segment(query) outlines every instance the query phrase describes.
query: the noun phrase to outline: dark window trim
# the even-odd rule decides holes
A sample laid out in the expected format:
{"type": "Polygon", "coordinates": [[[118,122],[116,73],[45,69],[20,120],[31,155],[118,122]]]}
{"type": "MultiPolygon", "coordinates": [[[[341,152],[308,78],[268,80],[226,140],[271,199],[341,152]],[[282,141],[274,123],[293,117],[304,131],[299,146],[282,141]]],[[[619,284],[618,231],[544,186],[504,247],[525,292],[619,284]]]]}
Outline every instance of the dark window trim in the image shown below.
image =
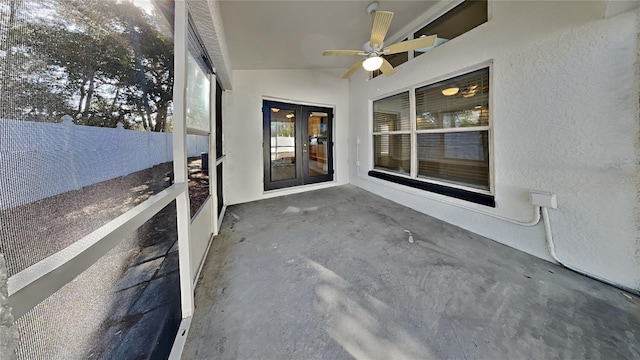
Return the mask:
{"type": "Polygon", "coordinates": [[[435,193],[463,200],[482,205],[495,208],[496,207],[495,198],[493,195],[482,194],[467,190],[460,189],[437,184],[427,182],[389,174],[373,170],[371,170],[367,174],[372,177],[410,187],[435,193]]]}
{"type": "Polygon", "coordinates": [[[213,68],[213,64],[208,54],[208,52],[201,37],[198,32],[195,26],[195,23],[192,19],[189,13],[188,20],[187,38],[188,40],[188,51],[190,51],[198,64],[199,64],[205,73],[210,74],[216,74],[213,68]]]}

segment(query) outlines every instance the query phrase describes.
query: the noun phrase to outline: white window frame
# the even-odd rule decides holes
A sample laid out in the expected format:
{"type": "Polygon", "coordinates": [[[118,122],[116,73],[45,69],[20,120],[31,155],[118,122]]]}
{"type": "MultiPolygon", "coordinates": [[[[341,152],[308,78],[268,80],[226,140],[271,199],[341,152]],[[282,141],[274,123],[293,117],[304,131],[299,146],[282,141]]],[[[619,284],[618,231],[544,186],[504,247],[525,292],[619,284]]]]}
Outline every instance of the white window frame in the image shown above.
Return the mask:
{"type": "MultiPolygon", "coordinates": [[[[411,98],[412,94],[411,89],[405,89],[395,93],[381,97],[376,99],[371,102],[371,114],[372,118],[370,128],[372,131],[372,147],[375,146],[375,136],[387,136],[388,140],[390,135],[410,135],[411,139],[411,143],[410,147],[413,149],[413,144],[414,140],[411,136],[413,128],[411,114],[411,98]],[[374,126],[373,121],[373,103],[378,100],[380,100],[402,94],[406,92],[409,92],[409,97],[410,109],[409,107],[410,117],[409,121],[410,123],[410,130],[379,131],[373,131],[374,126]]],[[[377,169],[373,170],[387,172],[395,175],[406,176],[406,174],[398,173],[392,171],[388,171],[377,169]]],[[[413,168],[413,150],[411,150],[410,153],[411,164],[410,165],[410,172],[413,168]]],[[[375,148],[372,152],[372,166],[375,166],[375,148]]],[[[387,144],[387,155],[389,148],[387,144]]],[[[393,112],[387,111],[390,115],[393,112]]]]}
{"type": "Polygon", "coordinates": [[[493,61],[491,60],[476,65],[422,82],[406,88],[371,99],[370,104],[370,117],[369,122],[371,138],[371,166],[370,170],[395,176],[409,179],[448,187],[476,193],[494,196],[495,192],[494,169],[494,155],[493,118],[492,114],[493,104],[493,92],[491,88],[493,85],[493,61]],[[488,126],[482,126],[462,128],[429,129],[421,130],[417,130],[416,101],[416,90],[422,87],[440,82],[478,70],[489,67],[489,80],[490,88],[489,93],[488,126]],[[441,180],[418,177],[418,159],[417,138],[418,134],[433,133],[475,132],[478,131],[487,131],[489,144],[488,148],[489,154],[489,190],[481,189],[474,187],[441,180]],[[374,136],[379,135],[392,135],[394,134],[411,134],[411,167],[410,175],[383,169],[375,168],[375,161],[374,136]],[[410,116],[411,130],[407,131],[399,131],[379,132],[373,131],[374,115],[373,106],[376,101],[391,97],[403,93],[409,91],[410,103],[410,116]]]}

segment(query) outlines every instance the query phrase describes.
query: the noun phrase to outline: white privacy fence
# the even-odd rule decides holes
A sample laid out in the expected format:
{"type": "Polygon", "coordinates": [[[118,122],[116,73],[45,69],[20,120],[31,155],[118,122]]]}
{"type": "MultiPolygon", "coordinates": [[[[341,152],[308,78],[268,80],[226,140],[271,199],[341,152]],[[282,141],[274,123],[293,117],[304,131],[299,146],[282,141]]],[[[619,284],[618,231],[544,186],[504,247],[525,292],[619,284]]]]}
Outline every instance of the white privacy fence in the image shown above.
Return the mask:
{"type": "MultiPolygon", "coordinates": [[[[0,210],[25,204],[66,192],[149,168],[155,165],[172,161],[172,133],[126,130],[122,128],[105,128],[75,125],[71,122],[55,123],[45,123],[0,119],[0,210]]],[[[208,136],[187,135],[188,156],[198,156],[203,152],[207,152],[208,136]]]]}

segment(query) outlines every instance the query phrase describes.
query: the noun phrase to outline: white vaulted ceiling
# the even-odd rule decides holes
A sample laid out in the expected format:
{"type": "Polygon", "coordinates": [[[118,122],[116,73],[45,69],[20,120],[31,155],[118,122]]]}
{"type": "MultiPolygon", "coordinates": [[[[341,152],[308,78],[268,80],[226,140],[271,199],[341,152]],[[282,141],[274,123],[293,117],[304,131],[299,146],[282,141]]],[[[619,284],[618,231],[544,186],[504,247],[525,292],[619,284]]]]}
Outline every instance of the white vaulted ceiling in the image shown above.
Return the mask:
{"type": "MultiPolygon", "coordinates": [[[[370,1],[311,1],[307,0],[289,1],[265,1],[219,0],[220,10],[230,57],[231,69],[296,69],[347,68],[357,61],[357,57],[322,57],[322,51],[326,49],[360,49],[370,36],[372,17],[365,11],[370,1]]],[[[409,23],[415,23],[418,18],[437,2],[425,1],[380,1],[379,10],[386,10],[394,12],[394,17],[387,36],[387,40],[399,40],[409,23]]]]}

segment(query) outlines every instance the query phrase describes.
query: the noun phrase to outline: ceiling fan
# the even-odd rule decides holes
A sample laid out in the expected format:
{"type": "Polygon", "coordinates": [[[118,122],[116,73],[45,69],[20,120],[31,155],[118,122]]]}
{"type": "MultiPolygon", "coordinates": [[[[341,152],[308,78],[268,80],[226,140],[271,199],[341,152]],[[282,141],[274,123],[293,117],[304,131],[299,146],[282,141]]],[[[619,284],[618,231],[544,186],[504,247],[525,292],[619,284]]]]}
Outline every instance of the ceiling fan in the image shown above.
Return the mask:
{"type": "Polygon", "coordinates": [[[364,44],[363,50],[324,50],[323,56],[365,56],[367,57],[359,61],[344,74],[342,78],[347,79],[353,75],[361,66],[368,71],[374,71],[379,69],[387,76],[392,76],[395,72],[393,66],[381,55],[389,55],[434,46],[437,39],[437,35],[432,35],[394,44],[384,47],[384,40],[392,20],[393,12],[387,11],[377,11],[378,6],[378,2],[374,2],[367,7],[367,12],[374,15],[373,23],[370,40],[364,44]]]}

